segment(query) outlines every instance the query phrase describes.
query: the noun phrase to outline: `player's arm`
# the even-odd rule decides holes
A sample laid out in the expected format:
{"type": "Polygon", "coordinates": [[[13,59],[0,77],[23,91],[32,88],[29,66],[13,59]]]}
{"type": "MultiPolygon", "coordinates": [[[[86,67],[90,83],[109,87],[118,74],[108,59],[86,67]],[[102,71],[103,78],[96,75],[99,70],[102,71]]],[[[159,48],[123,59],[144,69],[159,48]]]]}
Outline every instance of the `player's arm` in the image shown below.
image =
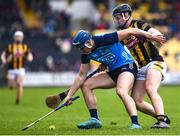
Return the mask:
{"type": "Polygon", "coordinates": [[[148,32],[154,35],[163,35],[160,31],[152,27],[153,28],[151,28],[146,32],[148,32]]]}
{"type": "MultiPolygon", "coordinates": [[[[163,35],[160,31],[150,26],[151,25],[147,23],[140,20],[138,20],[137,23],[137,27],[142,30],[146,31],[154,35],[155,36],[163,35]]],[[[153,42],[154,45],[158,45],[156,46],[159,47],[164,43],[161,43],[153,42]]]]}
{"type": "MultiPolygon", "coordinates": [[[[162,33],[158,30],[154,28],[151,27],[147,32],[148,32],[155,36],[162,35],[162,33]]],[[[154,45],[156,45],[156,47],[160,47],[164,45],[163,44],[161,41],[161,43],[153,42],[154,45]]]]}
{"type": "Polygon", "coordinates": [[[30,62],[34,61],[33,60],[33,55],[30,49],[27,45],[28,44],[23,44],[24,52],[25,56],[24,54],[26,60],[30,62]]]}
{"type": "Polygon", "coordinates": [[[73,83],[73,84],[70,89],[68,93],[66,99],[65,97],[65,102],[69,103],[69,102],[72,97],[80,87],[81,87],[85,80],[89,69],[90,68],[90,64],[89,63],[87,64],[81,64],[80,68],[79,73],[76,77],[73,83]]]}
{"type": "Polygon", "coordinates": [[[166,40],[164,36],[162,35],[154,35],[150,33],[137,28],[127,28],[129,29],[125,29],[123,30],[117,31],[119,41],[121,41],[125,39],[129,36],[131,35],[138,36],[142,36],[148,39],[153,40],[161,44],[165,42],[166,40]]]}
{"type": "Polygon", "coordinates": [[[6,58],[6,52],[4,50],[1,55],[1,60],[4,65],[7,61],[6,58]]]}
{"type": "Polygon", "coordinates": [[[31,52],[28,52],[27,57],[26,56],[27,61],[32,62],[33,58],[33,56],[31,52]]]}

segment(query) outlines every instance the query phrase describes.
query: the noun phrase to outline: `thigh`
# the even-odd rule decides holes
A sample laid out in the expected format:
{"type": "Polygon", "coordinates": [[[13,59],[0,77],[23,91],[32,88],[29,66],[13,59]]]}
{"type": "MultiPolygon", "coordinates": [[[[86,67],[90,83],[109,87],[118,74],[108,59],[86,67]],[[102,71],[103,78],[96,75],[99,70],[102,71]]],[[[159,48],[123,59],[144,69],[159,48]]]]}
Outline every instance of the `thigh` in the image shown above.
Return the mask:
{"type": "Polygon", "coordinates": [[[159,86],[163,77],[162,76],[162,75],[158,70],[151,68],[147,70],[146,79],[146,83],[145,84],[147,89],[148,86],[152,86],[150,87],[153,88],[157,89],[159,86]]]}
{"type": "Polygon", "coordinates": [[[161,80],[163,80],[167,70],[167,66],[165,62],[158,61],[154,61],[148,64],[147,72],[148,70],[149,72],[145,74],[153,75],[156,75],[157,73],[157,77],[161,77],[161,80]],[[151,70],[152,69],[154,70],[151,70]]]}
{"type": "Polygon", "coordinates": [[[23,82],[24,76],[20,75],[17,75],[16,77],[16,81],[18,84],[22,84],[23,82]]]}
{"type": "Polygon", "coordinates": [[[8,78],[8,85],[10,86],[14,86],[15,84],[15,79],[8,78]]]}
{"type": "Polygon", "coordinates": [[[145,80],[136,80],[136,81],[132,89],[132,91],[131,96],[132,96],[134,100],[143,101],[144,99],[145,94],[146,96],[145,84],[145,80]]]}
{"type": "Polygon", "coordinates": [[[126,71],[122,73],[118,76],[117,85],[117,90],[120,88],[125,91],[126,89],[127,93],[133,86],[135,78],[133,74],[130,72],[126,71]]]}
{"type": "Polygon", "coordinates": [[[84,84],[82,85],[88,86],[92,89],[98,89],[102,88],[107,89],[115,87],[115,83],[114,82],[109,76],[107,73],[103,73],[101,74],[97,74],[99,75],[90,78],[86,80],[84,84]]]}
{"type": "Polygon", "coordinates": [[[8,70],[8,72],[7,77],[8,81],[14,81],[16,77],[16,75],[15,70],[8,70]]]}
{"type": "Polygon", "coordinates": [[[17,83],[22,83],[25,75],[25,70],[23,68],[21,69],[16,70],[16,79],[17,83]]]}

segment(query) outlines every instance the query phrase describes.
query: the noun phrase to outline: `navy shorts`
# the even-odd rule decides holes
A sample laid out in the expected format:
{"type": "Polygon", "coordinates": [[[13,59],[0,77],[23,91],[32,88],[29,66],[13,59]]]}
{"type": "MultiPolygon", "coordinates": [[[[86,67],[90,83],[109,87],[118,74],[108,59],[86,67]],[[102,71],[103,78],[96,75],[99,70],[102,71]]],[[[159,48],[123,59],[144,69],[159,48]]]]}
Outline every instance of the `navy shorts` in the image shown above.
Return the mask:
{"type": "Polygon", "coordinates": [[[125,72],[129,72],[133,74],[136,80],[136,78],[138,70],[136,64],[134,63],[129,63],[131,64],[127,64],[115,69],[111,71],[107,72],[108,74],[115,83],[117,83],[118,76],[122,73],[125,72]]]}

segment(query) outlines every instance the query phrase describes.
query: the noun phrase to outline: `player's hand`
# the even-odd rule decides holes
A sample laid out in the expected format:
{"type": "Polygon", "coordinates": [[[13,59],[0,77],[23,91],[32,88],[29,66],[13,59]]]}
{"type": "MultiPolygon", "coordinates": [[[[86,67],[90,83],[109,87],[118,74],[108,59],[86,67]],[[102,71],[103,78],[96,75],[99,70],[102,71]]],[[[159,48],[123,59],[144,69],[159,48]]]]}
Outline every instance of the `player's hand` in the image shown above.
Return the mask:
{"type": "Polygon", "coordinates": [[[71,104],[72,104],[72,97],[68,95],[67,95],[65,99],[65,102],[67,106],[71,104]]]}
{"type": "Polygon", "coordinates": [[[157,42],[158,43],[160,44],[158,45],[163,45],[166,41],[166,37],[163,35],[152,35],[150,39],[151,39],[157,42]]]}
{"type": "Polygon", "coordinates": [[[98,69],[100,69],[100,72],[105,71],[107,69],[106,65],[102,64],[100,64],[98,69]]]}

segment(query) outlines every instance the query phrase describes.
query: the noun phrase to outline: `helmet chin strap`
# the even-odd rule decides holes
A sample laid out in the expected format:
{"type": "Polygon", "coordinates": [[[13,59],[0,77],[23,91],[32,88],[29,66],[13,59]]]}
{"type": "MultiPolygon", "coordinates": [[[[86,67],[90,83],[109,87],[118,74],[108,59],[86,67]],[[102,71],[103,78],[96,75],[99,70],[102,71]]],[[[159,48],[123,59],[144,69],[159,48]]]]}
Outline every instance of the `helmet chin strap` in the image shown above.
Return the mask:
{"type": "Polygon", "coordinates": [[[126,18],[124,13],[121,14],[122,16],[125,21],[125,23],[121,26],[116,27],[119,29],[125,29],[125,27],[127,23],[131,16],[130,14],[127,18],[126,18]]]}
{"type": "Polygon", "coordinates": [[[93,47],[93,42],[91,38],[90,40],[90,45],[89,45],[85,43],[85,46],[90,49],[91,48],[93,47]]]}

